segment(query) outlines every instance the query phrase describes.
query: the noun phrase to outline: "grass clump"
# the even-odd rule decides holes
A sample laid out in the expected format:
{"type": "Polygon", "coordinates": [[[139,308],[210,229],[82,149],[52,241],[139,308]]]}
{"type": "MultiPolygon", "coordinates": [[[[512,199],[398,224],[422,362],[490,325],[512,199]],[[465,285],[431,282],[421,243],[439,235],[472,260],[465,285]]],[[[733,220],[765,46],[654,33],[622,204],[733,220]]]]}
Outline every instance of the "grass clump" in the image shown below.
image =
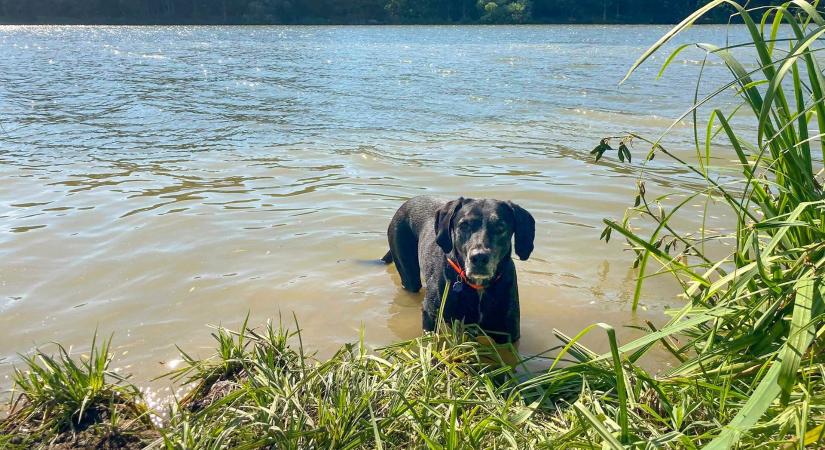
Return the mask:
{"type": "Polygon", "coordinates": [[[601,357],[559,332],[555,333],[566,344],[548,371],[530,372],[521,359],[519,371],[504,363],[503,350],[480,342],[475,329],[448,328],[371,352],[361,343],[345,345],[330,358],[322,361],[304,353],[299,334],[268,323],[262,331],[244,327],[238,331],[219,330],[214,335],[220,348],[214,357],[204,360],[187,359],[187,365],[171,376],[197,386],[172,409],[169,424],[161,430],[162,438],[150,448],[178,449],[191,448],[408,448],[461,449],[516,448],[623,448],[625,444],[642,448],[654,438],[664,447],[690,442],[689,431],[702,429],[698,423],[687,424],[695,417],[705,413],[691,403],[691,385],[676,384],[666,395],[654,377],[632,363],[632,358],[621,358],[612,327],[602,324],[594,326],[606,330],[612,351],[601,357]],[[566,357],[564,368],[555,366],[566,357]],[[224,371],[231,366],[239,370],[224,371]]]}
{"type": "Polygon", "coordinates": [[[134,385],[127,383],[125,378],[110,370],[111,356],[110,349],[111,339],[105,340],[99,345],[95,334],[88,357],[73,358],[63,346],[57,344],[57,356],[51,356],[38,349],[32,356],[22,356],[26,370],[15,368],[13,379],[15,389],[13,393],[11,410],[8,416],[0,422],[0,443],[4,447],[32,448],[36,446],[56,448],[142,448],[141,441],[151,430],[147,408],[142,404],[140,392],[134,385]]]}
{"type": "MultiPolygon", "coordinates": [[[[638,59],[628,75],[709,9],[725,4],[734,7],[748,32],[751,41],[723,46],[695,44],[706,53],[705,60],[719,59],[732,73],[732,80],[692,106],[680,119],[693,117],[696,156],[688,159],[665,147],[666,132],[654,141],[634,134],[622,138],[620,149],[635,141],[650,144],[647,161],[660,154],[705,184],[668,209],[669,194],[653,196],[644,188],[649,161],[640,173],[637,198],[621,222],[607,220],[603,237],[609,239],[612,231],[624,236],[636,253],[639,270],[634,309],[647,278],[668,273],[681,283],[687,303],[666,326],[642,339],[638,343],[679,337],[682,343],[666,345],[681,363],[656,380],[663,399],[682,389],[692,393],[694,403],[688,424],[692,443],[710,448],[800,448],[822,442],[825,405],[823,341],[825,304],[825,196],[822,188],[825,122],[825,80],[819,61],[825,24],[815,2],[794,1],[752,12],[735,1],[713,0],[671,30],[638,59]],[[693,234],[676,226],[687,205],[704,202],[703,228],[693,234]],[[712,109],[704,127],[700,127],[700,109],[735,88],[737,105],[730,110],[712,109]],[[749,48],[757,58],[755,68],[739,61],[742,48],[749,48]],[[734,217],[732,224],[721,223],[711,215],[734,217]],[[648,273],[655,260],[658,265],[654,274],[648,273]],[[727,226],[729,231],[707,231],[727,226]],[[733,159],[733,166],[718,163],[733,159]],[[721,251],[729,244],[731,252],[721,251]]],[[[666,58],[661,74],[677,54],[689,46],[681,46],[666,58]]],[[[599,157],[610,148],[605,140],[594,151],[599,157]]]]}
{"type": "Polygon", "coordinates": [[[371,352],[360,343],[345,345],[330,358],[322,361],[304,353],[302,346],[293,347],[289,343],[301,335],[269,323],[262,331],[246,328],[231,333],[222,329],[215,335],[221,349],[233,347],[230,361],[221,350],[215,358],[203,361],[187,360],[189,365],[173,375],[199,385],[177,407],[158,447],[170,449],[196,448],[395,448],[414,445],[438,448],[489,448],[497,446],[526,448],[545,441],[554,425],[549,412],[530,404],[515,388],[519,382],[511,370],[490,362],[498,356],[492,349],[451,331],[426,336],[371,352]],[[224,372],[226,365],[237,365],[238,371],[224,372]]]}

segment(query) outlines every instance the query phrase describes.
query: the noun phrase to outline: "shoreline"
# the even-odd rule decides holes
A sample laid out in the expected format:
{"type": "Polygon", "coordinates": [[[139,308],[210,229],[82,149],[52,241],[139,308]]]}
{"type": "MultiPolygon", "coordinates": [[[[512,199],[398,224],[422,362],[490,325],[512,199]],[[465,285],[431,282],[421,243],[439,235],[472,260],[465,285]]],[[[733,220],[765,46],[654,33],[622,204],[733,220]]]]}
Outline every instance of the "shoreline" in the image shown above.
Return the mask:
{"type": "MultiPolygon", "coordinates": [[[[347,395],[368,396],[370,405],[356,414],[364,420],[366,410],[381,411],[383,402],[400,402],[403,396],[398,384],[403,384],[408,392],[419,387],[422,381],[447,384],[431,392],[437,397],[454,389],[461,389],[472,395],[484,396],[487,402],[504,413],[513,406],[507,393],[518,381],[512,346],[498,346],[496,350],[465,333],[480,333],[472,327],[446,329],[372,351],[367,350],[362,341],[343,345],[330,359],[317,359],[303,348],[300,331],[293,331],[268,321],[264,327],[252,328],[245,323],[238,332],[219,327],[213,333],[218,351],[207,359],[193,359],[181,350],[182,366],[159,377],[170,380],[174,393],[159,401],[137,386],[129,375],[117,373],[109,369],[115,353],[110,351],[111,340],[93,339],[90,354],[73,357],[60,345],[54,355],[38,352],[26,357],[24,367],[15,369],[15,388],[7,417],[0,418],[0,447],[14,449],[35,448],[187,448],[186,427],[219,429],[221,417],[265,390],[272,401],[290,403],[286,392],[294,390],[302,402],[317,402],[333,409],[344,408],[327,389],[341,389],[347,395]],[[58,389],[70,391],[79,395],[50,397],[58,389]],[[373,383],[370,389],[358,389],[359,383],[373,383]],[[168,447],[167,440],[177,445],[168,447]]],[[[348,424],[334,421],[319,429],[305,423],[319,420],[322,413],[317,405],[315,409],[298,407],[294,412],[306,415],[295,424],[302,430],[298,435],[276,432],[254,445],[259,436],[232,437],[232,445],[271,446],[280,444],[336,446],[336,436],[351,431],[337,428],[348,424]]],[[[357,432],[364,444],[375,441],[374,429],[377,419],[373,417],[372,424],[361,423],[357,432]]],[[[407,397],[404,401],[419,401],[437,408],[441,400],[427,396],[424,400],[407,397]]],[[[414,433],[404,437],[406,445],[418,442],[414,433]]],[[[263,424],[253,421],[246,425],[254,428],[263,424]]],[[[280,420],[268,414],[267,420],[280,420]]]]}

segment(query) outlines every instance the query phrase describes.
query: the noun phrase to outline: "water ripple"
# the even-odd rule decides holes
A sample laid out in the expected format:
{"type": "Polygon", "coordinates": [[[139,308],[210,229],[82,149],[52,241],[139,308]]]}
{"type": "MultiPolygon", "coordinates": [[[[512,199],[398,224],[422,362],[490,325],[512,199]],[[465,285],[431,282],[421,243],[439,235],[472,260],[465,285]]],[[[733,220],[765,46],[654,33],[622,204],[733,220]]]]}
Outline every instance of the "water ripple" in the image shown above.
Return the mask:
{"type": "MultiPolygon", "coordinates": [[[[152,376],[162,370],[150,362],[176,358],[175,343],[189,349],[210,345],[203,323],[237,324],[250,309],[255,320],[296,312],[310,346],[326,351],[355,336],[363,323],[370,343],[380,345],[420,332],[418,299],[402,291],[392,268],[367,264],[386,252],[385,231],[390,216],[404,199],[420,194],[509,198],[525,206],[537,219],[536,251],[531,261],[519,262],[525,352],[544,350],[547,330],[555,326],[570,334],[595,321],[629,324],[662,320],[661,310],[673,303],[674,286],[652,279],[657,296],[643,299],[649,313],[630,314],[628,304],[634,276],[623,246],[597,242],[603,216],[618,217],[633,198],[639,165],[620,164],[610,155],[595,165],[589,151],[601,137],[629,130],[654,136],[691,103],[697,55],[686,49],[684,65],[655,81],[656,61],[620,88],[616,84],[632,61],[665,28],[560,27],[0,27],[0,280],[0,357],[14,362],[30,343],[54,341],[83,346],[95,328],[117,332],[116,341],[131,349],[127,363],[152,376]]],[[[656,159],[648,192],[684,191],[698,187],[691,174],[656,159]]],[[[666,144],[690,155],[691,125],[679,124],[666,144]]],[[[725,27],[694,27],[687,37],[710,42],[722,39],[725,27]]],[[[704,68],[709,86],[729,76],[721,65],[704,68]]],[[[647,150],[634,147],[637,160],[647,150]]]]}

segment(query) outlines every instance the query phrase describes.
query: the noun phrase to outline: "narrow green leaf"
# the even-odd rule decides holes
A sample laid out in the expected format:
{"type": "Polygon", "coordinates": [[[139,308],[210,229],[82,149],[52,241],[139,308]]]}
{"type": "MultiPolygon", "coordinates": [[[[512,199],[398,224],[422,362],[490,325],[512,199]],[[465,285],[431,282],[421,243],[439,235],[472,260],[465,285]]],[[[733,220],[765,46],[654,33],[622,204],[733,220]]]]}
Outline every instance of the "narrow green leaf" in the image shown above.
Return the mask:
{"type": "Polygon", "coordinates": [[[816,9],[808,1],[802,0],[792,0],[791,4],[792,3],[797,6],[804,10],[807,15],[818,25],[825,26],[825,21],[816,9]]]}
{"type": "Polygon", "coordinates": [[[625,376],[619,352],[615,331],[613,327],[604,323],[599,323],[598,325],[606,331],[608,338],[614,365],[614,373],[616,377],[617,388],[616,386],[619,405],[619,425],[621,429],[621,441],[624,445],[629,443],[629,439],[627,403],[628,403],[627,389],[625,383],[625,376]]]}
{"type": "Polygon", "coordinates": [[[708,3],[691,14],[681,22],[675,26],[648,49],[636,60],[619,84],[624,83],[634,71],[654,53],[679,33],[692,25],[697,20],[711,10],[724,3],[728,3],[738,7],[739,5],[734,2],[727,0],[713,0],[708,3]]]}
{"type": "Polygon", "coordinates": [[[818,28],[810,33],[794,47],[772,79],[765,93],[763,102],[759,111],[757,128],[758,132],[757,139],[760,147],[769,128],[767,125],[772,109],[773,99],[780,94],[780,87],[785,76],[801,55],[806,52],[813,43],[821,36],[825,33],[825,25],[818,28]]]}
{"type": "Polygon", "coordinates": [[[605,444],[610,448],[616,450],[623,450],[624,446],[616,438],[594,414],[590,411],[580,402],[575,402],[573,405],[574,409],[589,423],[600,436],[605,439],[605,444]]]}
{"type": "Polygon", "coordinates": [[[782,389],[781,403],[787,405],[792,390],[797,381],[797,373],[802,357],[813,339],[815,331],[812,327],[811,319],[819,313],[821,302],[814,302],[814,290],[817,279],[814,270],[810,269],[796,281],[794,286],[795,296],[790,330],[787,341],[780,354],[781,368],[779,375],[779,383],[782,389]]]}
{"type": "Polygon", "coordinates": [[[657,80],[662,77],[667,67],[670,65],[674,58],[686,48],[693,45],[689,43],[687,44],[683,44],[676,48],[667,58],[660,69],[656,77],[657,80]]]}
{"type": "Polygon", "coordinates": [[[729,423],[723,427],[722,432],[707,445],[703,450],[727,450],[734,447],[741,437],[760,419],[780,393],[781,389],[778,380],[781,366],[777,363],[773,363],[746,403],[729,423]]]}

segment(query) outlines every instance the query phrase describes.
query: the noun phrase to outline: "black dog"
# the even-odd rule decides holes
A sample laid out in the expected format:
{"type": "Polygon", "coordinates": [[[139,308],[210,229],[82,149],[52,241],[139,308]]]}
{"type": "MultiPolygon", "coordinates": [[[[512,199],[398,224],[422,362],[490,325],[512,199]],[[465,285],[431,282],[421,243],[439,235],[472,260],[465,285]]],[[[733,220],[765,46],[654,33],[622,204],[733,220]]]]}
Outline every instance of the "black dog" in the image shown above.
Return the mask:
{"type": "Polygon", "coordinates": [[[516,255],[525,261],[532,252],[535,233],[535,221],[527,211],[513,203],[487,199],[476,200],[461,198],[447,202],[425,196],[411,198],[398,209],[388,228],[389,252],[381,259],[386,263],[394,262],[406,290],[417,292],[421,287],[422,276],[426,292],[423,308],[423,328],[428,331],[434,331],[445,285],[449,284],[444,311],[444,319],[449,323],[456,320],[469,324],[477,324],[499,343],[516,342],[520,336],[519,304],[515,266],[511,257],[511,238],[514,237],[516,255]]]}

